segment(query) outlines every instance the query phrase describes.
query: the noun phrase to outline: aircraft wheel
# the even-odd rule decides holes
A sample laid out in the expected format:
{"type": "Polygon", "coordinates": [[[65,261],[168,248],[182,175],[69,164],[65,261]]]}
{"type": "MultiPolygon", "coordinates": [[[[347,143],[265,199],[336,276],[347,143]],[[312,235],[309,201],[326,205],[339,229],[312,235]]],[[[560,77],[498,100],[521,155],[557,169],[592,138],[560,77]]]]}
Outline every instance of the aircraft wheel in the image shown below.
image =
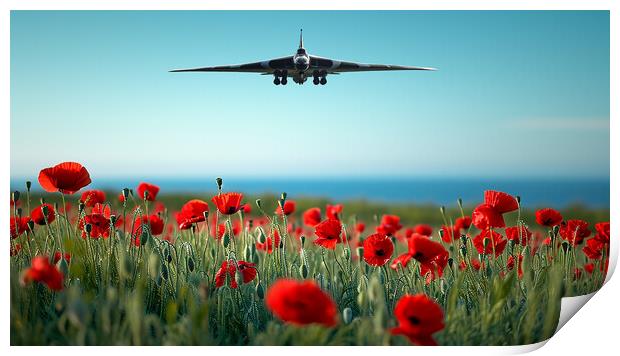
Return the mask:
{"type": "Polygon", "coordinates": [[[313,80],[313,84],[315,85],[319,85],[320,82],[318,77],[314,77],[313,80]]]}
{"type": "Polygon", "coordinates": [[[322,77],[320,80],[320,84],[323,85],[324,85],[328,82],[327,81],[326,77],[322,77]]]}
{"type": "Polygon", "coordinates": [[[281,84],[283,85],[287,85],[287,78],[285,77],[284,76],[281,80],[281,84]]]}
{"type": "Polygon", "coordinates": [[[280,83],[281,83],[279,78],[275,77],[277,78],[274,78],[273,83],[276,85],[280,85],[280,83]]]}

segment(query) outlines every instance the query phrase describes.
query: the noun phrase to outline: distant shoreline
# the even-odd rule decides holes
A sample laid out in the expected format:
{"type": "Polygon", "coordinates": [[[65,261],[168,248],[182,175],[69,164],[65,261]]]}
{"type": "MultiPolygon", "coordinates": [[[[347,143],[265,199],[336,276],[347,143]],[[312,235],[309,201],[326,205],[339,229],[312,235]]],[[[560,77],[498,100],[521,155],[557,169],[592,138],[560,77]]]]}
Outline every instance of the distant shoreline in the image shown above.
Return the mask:
{"type": "MultiPolygon", "coordinates": [[[[600,178],[568,179],[535,178],[521,179],[483,179],[465,178],[461,179],[445,178],[339,178],[335,179],[319,178],[293,178],[289,179],[277,178],[252,178],[248,179],[236,178],[224,178],[224,189],[228,191],[238,191],[252,195],[277,195],[285,191],[292,197],[306,197],[330,199],[335,202],[342,201],[361,200],[370,202],[387,203],[454,205],[458,197],[462,198],[465,204],[474,204],[482,200],[483,191],[487,189],[501,190],[522,197],[523,207],[533,208],[547,205],[561,208],[576,204],[591,208],[609,208],[610,196],[609,179],[600,178]]],[[[155,178],[146,181],[159,185],[163,194],[206,194],[215,192],[215,178],[155,178]]],[[[96,179],[88,188],[112,191],[126,187],[134,189],[141,180],[133,178],[96,179]]],[[[24,190],[25,179],[11,178],[11,190],[24,190]]],[[[33,191],[40,191],[36,178],[33,182],[33,191]]]]}

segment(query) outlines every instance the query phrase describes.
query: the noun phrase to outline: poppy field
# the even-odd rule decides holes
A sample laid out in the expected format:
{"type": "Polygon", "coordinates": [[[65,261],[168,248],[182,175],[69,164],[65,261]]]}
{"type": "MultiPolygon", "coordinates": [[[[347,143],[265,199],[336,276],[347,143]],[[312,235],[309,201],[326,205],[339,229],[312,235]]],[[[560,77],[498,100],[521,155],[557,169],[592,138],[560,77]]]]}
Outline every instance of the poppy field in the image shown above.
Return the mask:
{"type": "Polygon", "coordinates": [[[416,216],[407,212],[362,211],[352,204],[320,204],[296,199],[284,193],[279,197],[251,199],[238,192],[227,191],[224,179],[208,182],[216,193],[208,196],[200,194],[178,202],[170,201],[155,183],[142,182],[136,187],[119,187],[115,193],[89,189],[92,180],[87,169],[77,162],[65,162],[41,170],[36,182],[25,182],[24,189],[12,192],[10,225],[11,345],[505,345],[519,345],[539,342],[552,336],[558,323],[561,297],[591,293],[602,286],[608,267],[610,232],[608,211],[601,213],[560,211],[548,206],[530,211],[522,208],[519,196],[492,190],[480,192],[480,203],[468,208],[456,196],[454,207],[440,207],[416,216]],[[46,191],[42,194],[34,191],[33,184],[46,191]]]}

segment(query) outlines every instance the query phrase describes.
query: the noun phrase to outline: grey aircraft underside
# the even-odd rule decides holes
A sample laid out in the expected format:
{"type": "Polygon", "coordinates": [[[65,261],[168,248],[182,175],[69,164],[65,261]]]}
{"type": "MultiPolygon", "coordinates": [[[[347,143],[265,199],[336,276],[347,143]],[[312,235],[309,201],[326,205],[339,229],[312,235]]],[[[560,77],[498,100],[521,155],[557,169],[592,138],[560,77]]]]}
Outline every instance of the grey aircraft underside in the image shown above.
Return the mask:
{"type": "Polygon", "coordinates": [[[336,60],[321,57],[308,54],[303,45],[303,33],[301,33],[299,47],[294,55],[263,61],[245,64],[171,70],[170,72],[236,72],[259,73],[263,75],[274,75],[273,83],[276,85],[287,85],[288,78],[292,78],[295,83],[302,84],[309,78],[313,77],[313,84],[317,85],[319,84],[324,85],[328,82],[326,78],[328,74],[337,74],[351,72],[378,71],[409,70],[435,70],[435,68],[377,64],[367,64],[336,60]]]}

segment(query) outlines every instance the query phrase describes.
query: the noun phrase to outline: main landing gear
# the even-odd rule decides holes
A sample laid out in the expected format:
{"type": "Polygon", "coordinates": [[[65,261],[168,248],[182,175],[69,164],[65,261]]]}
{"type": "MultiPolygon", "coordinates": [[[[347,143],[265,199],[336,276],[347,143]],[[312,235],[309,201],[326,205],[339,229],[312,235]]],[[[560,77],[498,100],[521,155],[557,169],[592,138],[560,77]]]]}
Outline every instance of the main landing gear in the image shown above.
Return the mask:
{"type": "Polygon", "coordinates": [[[286,70],[283,71],[277,70],[275,71],[274,72],[274,78],[273,83],[276,85],[281,85],[279,84],[286,85],[287,85],[287,80],[288,74],[286,70]]]}
{"type": "Polygon", "coordinates": [[[326,80],[327,73],[324,71],[314,71],[313,74],[313,84],[316,85],[320,85],[318,84],[325,85],[327,82],[327,78],[326,80]]]}

